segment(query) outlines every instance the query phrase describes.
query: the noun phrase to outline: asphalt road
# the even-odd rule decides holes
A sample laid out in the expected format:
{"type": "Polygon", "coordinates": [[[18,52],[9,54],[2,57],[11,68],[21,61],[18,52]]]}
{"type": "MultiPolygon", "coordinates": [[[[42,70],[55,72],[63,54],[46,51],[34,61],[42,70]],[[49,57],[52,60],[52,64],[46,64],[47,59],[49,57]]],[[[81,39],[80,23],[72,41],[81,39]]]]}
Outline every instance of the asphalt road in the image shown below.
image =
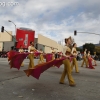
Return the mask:
{"type": "MultiPolygon", "coordinates": [[[[59,82],[63,69],[63,64],[60,68],[52,67],[46,71],[41,75],[39,80],[38,80],[31,76],[29,77],[27,77],[23,70],[28,68],[28,59],[25,60],[24,63],[25,66],[23,67],[18,71],[19,70],[12,68],[11,70],[8,64],[8,62],[6,58],[0,58],[0,100],[100,100],[100,61],[97,61],[98,66],[95,67],[95,69],[88,69],[84,67],[80,67],[80,66],[82,62],[80,61],[78,62],[79,68],[80,73],[75,73],[75,69],[74,69],[72,74],[74,78],[76,83],[76,87],[70,87],[68,83],[67,77],[66,76],[65,84],[59,84],[59,82]]],[[[35,60],[35,64],[37,64],[37,60],[35,60]]]]}

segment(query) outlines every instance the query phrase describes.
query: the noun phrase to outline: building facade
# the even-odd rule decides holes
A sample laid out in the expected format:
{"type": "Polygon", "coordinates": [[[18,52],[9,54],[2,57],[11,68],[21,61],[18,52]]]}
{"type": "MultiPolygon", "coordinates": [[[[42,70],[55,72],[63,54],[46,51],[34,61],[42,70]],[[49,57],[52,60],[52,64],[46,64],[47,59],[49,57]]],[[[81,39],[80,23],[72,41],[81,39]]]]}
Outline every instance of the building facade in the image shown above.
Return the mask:
{"type": "MultiPolygon", "coordinates": [[[[6,32],[0,32],[0,50],[1,52],[4,48],[4,42],[7,42],[5,43],[13,41],[12,40],[12,31],[8,31],[8,33],[6,32]]],[[[9,45],[6,45],[6,48],[9,48],[9,45]]]]}
{"type": "Polygon", "coordinates": [[[12,31],[8,31],[8,33],[6,32],[0,32],[0,42],[11,41],[12,41],[12,31]]]}
{"type": "MultiPolygon", "coordinates": [[[[57,52],[62,52],[63,50],[63,46],[55,41],[51,39],[40,34],[38,34],[38,38],[36,38],[33,40],[34,42],[35,49],[36,47],[39,51],[41,49],[46,53],[51,53],[51,48],[55,48],[53,49],[57,52]]],[[[4,50],[9,51],[12,45],[13,46],[14,45],[16,36],[13,36],[15,38],[12,38],[12,33],[11,31],[9,32],[11,35],[9,35],[9,34],[5,32],[3,34],[1,31],[0,36],[0,51],[4,50]]]]}
{"type": "Polygon", "coordinates": [[[63,50],[63,46],[59,44],[55,41],[40,34],[38,34],[38,38],[35,38],[34,43],[35,47],[39,50],[41,49],[46,53],[51,53],[51,48],[55,48],[53,49],[57,52],[62,52],[63,50]]]}

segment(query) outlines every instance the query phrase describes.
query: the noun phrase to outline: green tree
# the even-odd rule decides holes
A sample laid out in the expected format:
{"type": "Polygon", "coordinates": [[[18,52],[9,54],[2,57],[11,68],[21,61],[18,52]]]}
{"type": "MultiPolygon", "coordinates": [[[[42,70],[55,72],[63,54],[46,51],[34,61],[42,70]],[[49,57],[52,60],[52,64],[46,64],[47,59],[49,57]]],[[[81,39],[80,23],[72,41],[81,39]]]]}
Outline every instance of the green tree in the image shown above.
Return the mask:
{"type": "Polygon", "coordinates": [[[76,47],[78,48],[76,48],[78,52],[79,50],[82,54],[83,50],[84,49],[80,48],[76,47]]]}
{"type": "Polygon", "coordinates": [[[92,55],[93,53],[94,55],[95,49],[95,45],[91,43],[87,43],[83,45],[83,50],[87,49],[87,51],[90,51],[92,55]]]}
{"type": "Polygon", "coordinates": [[[100,55],[100,46],[96,46],[95,49],[96,54],[99,55],[100,55]]]}

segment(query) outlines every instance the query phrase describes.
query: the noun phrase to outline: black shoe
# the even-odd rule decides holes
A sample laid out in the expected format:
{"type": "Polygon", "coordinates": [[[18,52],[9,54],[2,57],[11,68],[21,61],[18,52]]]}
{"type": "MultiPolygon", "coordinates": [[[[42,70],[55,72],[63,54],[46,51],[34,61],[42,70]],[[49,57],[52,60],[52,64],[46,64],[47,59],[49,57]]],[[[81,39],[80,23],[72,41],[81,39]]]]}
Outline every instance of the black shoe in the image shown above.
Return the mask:
{"type": "Polygon", "coordinates": [[[75,72],[78,73],[80,72],[75,72]]]}
{"type": "Polygon", "coordinates": [[[59,84],[63,84],[65,83],[59,82],[59,84]]]}
{"type": "Polygon", "coordinates": [[[71,84],[68,86],[74,87],[77,85],[75,84],[71,84]]]}

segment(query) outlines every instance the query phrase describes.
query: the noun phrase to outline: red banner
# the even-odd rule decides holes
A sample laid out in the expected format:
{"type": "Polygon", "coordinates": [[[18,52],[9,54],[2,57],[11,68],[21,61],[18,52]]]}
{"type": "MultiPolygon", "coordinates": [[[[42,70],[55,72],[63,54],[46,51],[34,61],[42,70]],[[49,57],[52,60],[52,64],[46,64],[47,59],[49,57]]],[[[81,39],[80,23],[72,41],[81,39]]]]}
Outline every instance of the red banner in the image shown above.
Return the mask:
{"type": "MultiPolygon", "coordinates": [[[[59,68],[63,63],[63,60],[67,59],[72,60],[73,57],[64,57],[57,59],[46,62],[35,66],[34,68],[31,68],[23,71],[25,72],[27,76],[31,76],[30,75],[36,78],[36,79],[40,79],[39,78],[41,74],[42,73],[54,65],[55,66],[59,68]]],[[[11,63],[9,64],[11,64],[11,68],[17,68],[19,70],[21,65],[23,61],[29,54],[30,53],[19,53],[17,52],[16,54],[12,53],[13,55],[14,56],[9,55],[11,56],[11,61],[10,59],[11,63]]],[[[41,53],[36,53],[34,54],[38,55],[41,53]]]]}
{"type": "Polygon", "coordinates": [[[17,54],[19,53],[17,52],[12,50],[7,53],[8,59],[8,61],[12,59],[12,57],[13,57],[17,54]]]}
{"type": "Polygon", "coordinates": [[[29,54],[30,53],[18,53],[20,54],[16,54],[16,55],[12,57],[10,65],[11,65],[11,68],[17,68],[19,70],[21,65],[23,61],[29,54]]]}
{"type": "MultiPolygon", "coordinates": [[[[10,51],[8,54],[8,60],[10,60],[10,68],[17,68],[19,70],[21,65],[23,61],[30,53],[21,53],[14,51],[10,51]]],[[[40,52],[35,52],[34,55],[37,56],[41,54],[40,52]]]]}
{"type": "Polygon", "coordinates": [[[29,78],[30,75],[36,78],[36,79],[40,79],[39,78],[41,74],[42,73],[54,65],[55,66],[59,68],[63,63],[63,59],[64,60],[68,58],[64,57],[60,59],[56,59],[42,64],[37,65],[33,68],[25,70],[24,71],[29,78]]]}

